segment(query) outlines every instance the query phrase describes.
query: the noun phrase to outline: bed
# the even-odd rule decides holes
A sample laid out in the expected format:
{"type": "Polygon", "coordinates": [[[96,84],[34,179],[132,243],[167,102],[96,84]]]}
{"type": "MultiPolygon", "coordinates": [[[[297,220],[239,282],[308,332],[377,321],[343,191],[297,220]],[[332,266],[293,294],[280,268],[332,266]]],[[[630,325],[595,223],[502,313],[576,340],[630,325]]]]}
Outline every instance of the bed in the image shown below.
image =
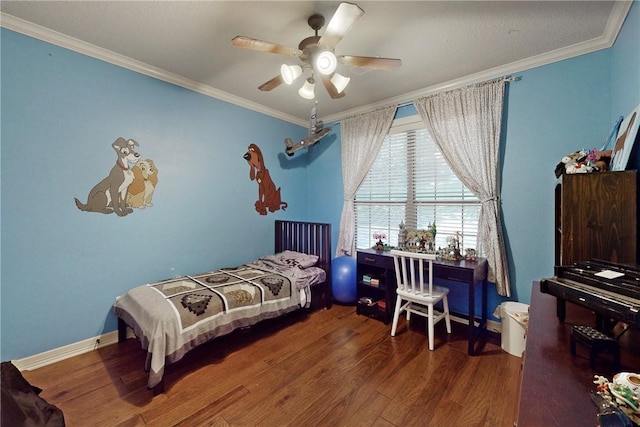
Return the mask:
{"type": "Polygon", "coordinates": [[[164,367],[180,360],[189,351],[215,338],[228,334],[237,329],[255,325],[264,320],[274,318],[302,309],[312,310],[323,307],[329,308],[332,304],[331,283],[331,224],[276,220],[274,252],[242,265],[138,286],[117,297],[113,307],[118,320],[118,342],[126,341],[127,327],[131,328],[147,354],[145,370],[149,373],[147,387],[157,394],[164,391],[164,367]]]}

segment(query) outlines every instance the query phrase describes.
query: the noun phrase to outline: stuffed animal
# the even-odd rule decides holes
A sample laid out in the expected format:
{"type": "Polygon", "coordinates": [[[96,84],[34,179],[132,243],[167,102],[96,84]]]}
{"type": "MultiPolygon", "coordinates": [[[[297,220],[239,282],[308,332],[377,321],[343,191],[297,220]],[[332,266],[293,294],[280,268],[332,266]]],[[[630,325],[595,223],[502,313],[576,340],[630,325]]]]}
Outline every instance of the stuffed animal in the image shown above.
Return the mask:
{"type": "Polygon", "coordinates": [[[589,152],[588,158],[593,164],[594,167],[599,171],[603,172],[609,170],[609,166],[611,159],[612,154],[612,150],[608,150],[600,151],[594,149],[589,152]],[[590,160],[589,158],[589,157],[593,156],[590,160]]]}
{"type": "Polygon", "coordinates": [[[588,165],[585,161],[586,161],[587,153],[583,151],[577,151],[567,155],[562,158],[560,163],[556,166],[555,173],[557,178],[564,174],[588,173],[593,171],[593,167],[588,165]]]}
{"type": "Polygon", "coordinates": [[[569,174],[584,173],[588,173],[596,171],[608,171],[612,152],[609,150],[600,151],[595,149],[587,150],[581,150],[567,155],[563,157],[560,163],[556,166],[555,171],[556,178],[558,178],[565,173],[569,174]]]}

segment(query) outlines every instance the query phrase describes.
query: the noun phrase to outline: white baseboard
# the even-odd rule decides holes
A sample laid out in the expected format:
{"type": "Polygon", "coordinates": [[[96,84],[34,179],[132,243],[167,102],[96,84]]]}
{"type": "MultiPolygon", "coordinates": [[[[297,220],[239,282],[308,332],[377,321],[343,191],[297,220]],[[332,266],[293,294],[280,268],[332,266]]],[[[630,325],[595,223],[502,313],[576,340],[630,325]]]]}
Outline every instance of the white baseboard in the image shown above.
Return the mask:
{"type": "MultiPolygon", "coordinates": [[[[12,362],[20,371],[33,370],[45,366],[107,346],[118,342],[118,331],[111,332],[54,349],[45,352],[19,359],[12,360],[12,362]]],[[[131,329],[127,327],[127,338],[133,337],[134,335],[131,329]]]]}
{"type": "MultiPolygon", "coordinates": [[[[12,363],[21,371],[33,370],[45,366],[107,346],[118,342],[118,331],[113,331],[108,333],[41,353],[20,359],[12,360],[12,363]]],[[[487,319],[487,330],[497,333],[501,333],[501,323],[487,319]]],[[[451,319],[456,322],[468,325],[469,323],[467,318],[451,315],[451,319]]],[[[131,329],[127,327],[127,338],[135,337],[131,329]]]]}
{"type": "MultiPolygon", "coordinates": [[[[500,334],[501,332],[501,323],[493,320],[487,319],[486,323],[487,323],[486,327],[488,331],[500,334]]],[[[451,314],[450,316],[451,320],[455,321],[455,322],[467,325],[469,324],[468,318],[462,317],[455,315],[451,314]]],[[[476,320],[476,326],[479,324],[476,320]]]]}
{"type": "Polygon", "coordinates": [[[491,320],[487,320],[487,330],[500,334],[501,334],[501,328],[502,324],[499,322],[491,320]]]}

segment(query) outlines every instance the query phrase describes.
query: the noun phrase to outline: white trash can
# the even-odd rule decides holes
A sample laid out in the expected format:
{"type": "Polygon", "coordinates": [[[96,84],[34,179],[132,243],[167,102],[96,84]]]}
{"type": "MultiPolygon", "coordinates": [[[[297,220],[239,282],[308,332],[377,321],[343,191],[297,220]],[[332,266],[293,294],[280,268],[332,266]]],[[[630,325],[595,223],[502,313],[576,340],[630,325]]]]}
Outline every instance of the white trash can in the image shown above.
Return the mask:
{"type": "Polygon", "coordinates": [[[526,334],[529,317],[529,305],[522,303],[509,301],[502,303],[500,307],[501,329],[501,346],[503,350],[517,357],[522,357],[525,348],[526,340],[526,334]]]}

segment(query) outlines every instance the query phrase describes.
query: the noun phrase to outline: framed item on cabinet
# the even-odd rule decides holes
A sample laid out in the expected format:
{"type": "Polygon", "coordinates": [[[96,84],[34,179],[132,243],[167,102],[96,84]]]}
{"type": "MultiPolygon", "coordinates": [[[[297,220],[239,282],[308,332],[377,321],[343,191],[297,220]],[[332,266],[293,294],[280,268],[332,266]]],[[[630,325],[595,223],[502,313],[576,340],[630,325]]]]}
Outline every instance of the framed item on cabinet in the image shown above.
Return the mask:
{"type": "Polygon", "coordinates": [[[612,155],[610,169],[613,171],[622,171],[626,169],[633,146],[638,134],[638,130],[640,126],[640,104],[624,119],[620,125],[612,155]]]}

